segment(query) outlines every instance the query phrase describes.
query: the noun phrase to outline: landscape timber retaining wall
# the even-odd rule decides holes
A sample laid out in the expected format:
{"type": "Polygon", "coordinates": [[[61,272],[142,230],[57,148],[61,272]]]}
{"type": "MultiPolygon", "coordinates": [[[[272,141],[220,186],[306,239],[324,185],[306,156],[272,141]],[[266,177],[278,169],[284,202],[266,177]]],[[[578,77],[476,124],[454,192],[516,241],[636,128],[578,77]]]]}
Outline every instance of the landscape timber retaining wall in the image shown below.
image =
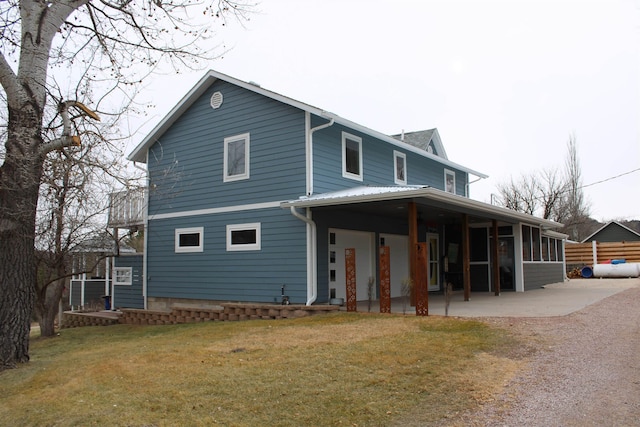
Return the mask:
{"type": "Polygon", "coordinates": [[[236,321],[260,319],[276,319],[297,318],[320,314],[325,314],[339,310],[339,306],[327,305],[310,306],[302,305],[287,305],[240,303],[220,303],[220,309],[184,307],[175,306],[170,310],[157,310],[123,309],[119,322],[125,324],[158,325],[192,323],[208,321],[236,321]]]}

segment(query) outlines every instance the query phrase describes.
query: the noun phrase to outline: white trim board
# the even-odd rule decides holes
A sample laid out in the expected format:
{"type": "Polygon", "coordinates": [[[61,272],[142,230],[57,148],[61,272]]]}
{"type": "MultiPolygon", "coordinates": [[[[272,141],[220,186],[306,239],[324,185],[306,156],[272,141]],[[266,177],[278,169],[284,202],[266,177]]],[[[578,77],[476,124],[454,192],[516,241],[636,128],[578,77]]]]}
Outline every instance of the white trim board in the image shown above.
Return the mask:
{"type": "Polygon", "coordinates": [[[147,218],[150,220],[167,219],[204,215],[226,213],[273,208],[280,208],[282,202],[277,201],[275,202],[269,202],[252,204],[229,206],[186,211],[182,211],[151,215],[147,218]]]}

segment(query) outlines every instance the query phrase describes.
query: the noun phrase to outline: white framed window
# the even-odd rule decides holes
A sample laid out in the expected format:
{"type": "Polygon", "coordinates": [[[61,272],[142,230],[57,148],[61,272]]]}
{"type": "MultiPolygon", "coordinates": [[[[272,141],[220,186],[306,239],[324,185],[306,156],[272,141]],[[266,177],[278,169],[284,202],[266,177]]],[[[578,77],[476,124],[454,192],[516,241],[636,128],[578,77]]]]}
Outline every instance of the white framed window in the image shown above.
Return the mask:
{"type": "Polygon", "coordinates": [[[190,228],[179,228],[175,230],[175,252],[178,253],[203,252],[204,227],[192,227],[190,228]]]}
{"type": "Polygon", "coordinates": [[[452,194],[456,194],[456,176],[455,172],[451,170],[445,169],[444,172],[444,185],[445,191],[452,194]]]}
{"type": "Polygon", "coordinates": [[[342,171],[343,177],[363,181],[362,166],[362,138],[343,132],[342,132],[342,171]]]}
{"type": "Polygon", "coordinates": [[[246,179],[250,178],[249,177],[250,151],[250,133],[243,134],[224,138],[224,174],[223,181],[227,182],[246,179]]]}
{"type": "Polygon", "coordinates": [[[394,153],[394,183],[401,185],[407,185],[406,155],[404,153],[394,150],[393,155],[394,153]]]}
{"type": "Polygon", "coordinates": [[[113,273],[113,285],[119,285],[128,286],[132,285],[132,267],[115,267],[113,273]]]}
{"type": "Polygon", "coordinates": [[[227,251],[248,251],[261,250],[261,223],[247,223],[245,224],[232,224],[226,226],[226,231],[227,251]]]}

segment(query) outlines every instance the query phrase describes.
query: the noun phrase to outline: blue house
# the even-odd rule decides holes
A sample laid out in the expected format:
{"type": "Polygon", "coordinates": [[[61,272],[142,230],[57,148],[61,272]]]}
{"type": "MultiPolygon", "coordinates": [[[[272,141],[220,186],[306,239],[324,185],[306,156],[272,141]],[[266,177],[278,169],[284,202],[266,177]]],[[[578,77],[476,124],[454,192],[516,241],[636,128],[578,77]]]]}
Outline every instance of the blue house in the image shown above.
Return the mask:
{"type": "Polygon", "coordinates": [[[463,290],[467,300],[471,292],[521,291],[564,279],[564,235],[554,231],[560,224],[469,199],[470,183],[487,175],[449,160],[437,129],[388,136],[329,112],[220,73],[210,70],[129,155],[129,160],[147,166],[148,194],[144,223],[146,243],[142,266],[142,289],[145,309],[162,309],[177,304],[209,305],[224,301],[280,303],[285,295],[291,304],[323,304],[333,300],[366,300],[370,291],[376,299],[402,296],[402,283],[413,282],[419,305],[427,291],[441,291],[445,282],[463,290]]]}

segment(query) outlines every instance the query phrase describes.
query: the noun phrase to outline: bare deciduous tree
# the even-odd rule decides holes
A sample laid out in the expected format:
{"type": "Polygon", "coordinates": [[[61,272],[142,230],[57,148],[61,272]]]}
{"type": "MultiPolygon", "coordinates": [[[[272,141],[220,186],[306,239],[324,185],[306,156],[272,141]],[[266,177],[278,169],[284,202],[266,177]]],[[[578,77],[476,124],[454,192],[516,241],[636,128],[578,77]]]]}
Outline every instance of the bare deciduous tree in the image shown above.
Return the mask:
{"type": "Polygon", "coordinates": [[[210,39],[212,25],[217,21],[223,25],[227,16],[242,17],[247,8],[242,4],[225,0],[194,2],[187,0],[138,2],[99,0],[7,0],[0,3],[0,82],[5,109],[6,131],[3,135],[4,149],[0,173],[0,370],[29,360],[29,338],[30,324],[35,298],[36,269],[35,256],[35,235],[36,213],[46,159],[56,151],[77,145],[82,136],[75,127],[85,117],[92,117],[82,106],[88,105],[101,116],[129,106],[128,102],[117,104],[134,92],[133,88],[165,61],[174,66],[201,68],[215,55],[210,39]],[[72,90],[68,92],[55,90],[66,83],[72,90]]]}
{"type": "Polygon", "coordinates": [[[500,202],[503,206],[513,210],[539,216],[564,224],[564,232],[570,235],[572,239],[578,240],[584,236],[585,231],[581,225],[589,223],[589,207],[584,197],[580,167],[577,150],[577,143],[575,135],[571,134],[567,144],[567,152],[563,172],[555,168],[545,169],[541,171],[522,175],[516,182],[512,177],[509,182],[498,184],[497,188],[500,196],[500,202]]]}

